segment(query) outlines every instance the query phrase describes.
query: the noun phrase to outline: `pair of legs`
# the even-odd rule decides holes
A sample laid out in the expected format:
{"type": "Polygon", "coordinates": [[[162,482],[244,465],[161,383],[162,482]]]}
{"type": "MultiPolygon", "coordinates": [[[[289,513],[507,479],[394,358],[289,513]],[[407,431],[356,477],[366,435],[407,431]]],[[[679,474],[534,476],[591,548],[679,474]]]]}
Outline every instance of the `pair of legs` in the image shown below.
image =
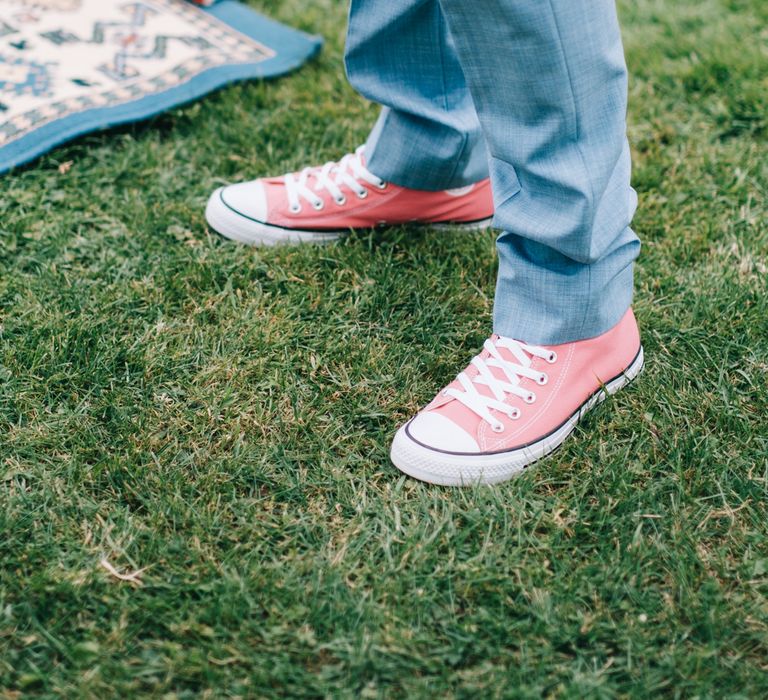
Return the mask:
{"type": "MultiPolygon", "coordinates": [[[[330,216],[357,227],[375,209],[374,223],[382,222],[380,207],[403,208],[405,201],[437,202],[440,214],[468,222],[472,211],[482,211],[483,181],[490,176],[495,226],[503,231],[498,239],[499,269],[494,310],[494,335],[470,367],[394,439],[393,461],[411,474],[443,483],[499,480],[554,448],[584,409],[597,401],[600,388],[618,388],[640,370],[642,355],[631,310],[633,263],[640,245],[630,226],[637,199],[630,185],[630,156],[626,133],[627,76],[614,0],[352,0],[346,59],[349,80],[358,91],[384,108],[363,150],[338,164],[270,180],[221,194],[219,205],[231,219],[242,213],[252,222],[270,224],[270,208],[286,207],[280,230],[301,230],[301,197],[323,212],[322,194],[331,196],[337,207],[330,216]],[[444,207],[472,196],[477,206],[458,210],[444,207]],[[361,201],[354,210],[347,205],[354,193],[361,201]]],[[[328,220],[313,219],[310,229],[329,225],[328,220]]],[[[399,215],[393,223],[418,218],[399,215]]]]}
{"type": "Polygon", "coordinates": [[[494,330],[499,334],[537,343],[561,343],[595,336],[615,325],[630,305],[632,290],[632,265],[640,245],[630,226],[637,199],[630,185],[630,157],[625,125],[627,77],[614,0],[363,0],[352,0],[346,61],[350,81],[361,94],[385,106],[365,148],[369,169],[386,180],[412,188],[438,190],[468,185],[491,174],[495,207],[495,226],[504,232],[498,240],[499,270],[494,312],[494,330]]]}

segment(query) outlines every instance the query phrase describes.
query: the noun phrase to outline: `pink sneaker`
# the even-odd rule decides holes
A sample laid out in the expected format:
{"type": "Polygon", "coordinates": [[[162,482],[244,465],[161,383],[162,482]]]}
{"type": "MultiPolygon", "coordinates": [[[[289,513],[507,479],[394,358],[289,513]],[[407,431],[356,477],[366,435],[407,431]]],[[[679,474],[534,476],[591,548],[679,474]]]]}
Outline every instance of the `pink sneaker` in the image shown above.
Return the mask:
{"type": "Polygon", "coordinates": [[[534,346],[495,335],[485,342],[483,352],[472,360],[471,364],[425,408],[397,432],[391,448],[391,460],[400,470],[423,481],[444,485],[492,484],[506,480],[556,449],[572,431],[582,416],[606,397],[622,388],[637,376],[643,368],[643,352],[635,319],[631,308],[616,326],[598,337],[556,346],[534,346]]]}
{"type": "Polygon", "coordinates": [[[206,208],[206,218],[211,227],[228,238],[252,245],[270,245],[284,243],[327,242],[336,239],[350,230],[411,223],[434,225],[445,224],[473,229],[485,228],[490,224],[494,210],[489,179],[465,187],[437,192],[407,189],[383,181],[365,168],[362,147],[338,161],[275,178],[265,178],[220,188],[211,195],[206,208]]]}

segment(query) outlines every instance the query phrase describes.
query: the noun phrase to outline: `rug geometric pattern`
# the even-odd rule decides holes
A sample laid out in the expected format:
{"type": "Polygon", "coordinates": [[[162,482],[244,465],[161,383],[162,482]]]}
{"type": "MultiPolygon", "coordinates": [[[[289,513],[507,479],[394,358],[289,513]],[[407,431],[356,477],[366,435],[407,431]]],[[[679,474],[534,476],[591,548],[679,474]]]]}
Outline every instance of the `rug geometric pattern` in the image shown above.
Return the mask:
{"type": "Polygon", "coordinates": [[[287,61],[296,65],[317,50],[320,41],[270,21],[236,2],[225,2],[208,11],[182,0],[0,0],[0,171],[32,156],[18,145],[26,138],[31,152],[39,151],[28,138],[47,126],[47,140],[56,143],[84,131],[147,116],[233,80],[285,72],[287,61]],[[125,110],[125,106],[142,102],[137,111],[125,110]],[[62,123],[61,134],[55,135],[55,124],[62,123]],[[165,95],[163,100],[152,101],[152,96],[165,95]]]}

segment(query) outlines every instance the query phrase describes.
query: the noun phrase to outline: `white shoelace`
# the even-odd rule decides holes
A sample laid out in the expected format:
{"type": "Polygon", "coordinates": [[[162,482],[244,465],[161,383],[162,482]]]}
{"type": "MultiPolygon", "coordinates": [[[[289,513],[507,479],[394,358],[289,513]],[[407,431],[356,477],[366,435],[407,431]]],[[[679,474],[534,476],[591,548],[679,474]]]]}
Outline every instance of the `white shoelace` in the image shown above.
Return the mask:
{"type": "Polygon", "coordinates": [[[365,199],[368,195],[368,189],[361,183],[364,182],[379,189],[384,189],[388,184],[372,173],[363,164],[362,159],[363,145],[353,153],[347,154],[338,162],[329,162],[321,167],[307,167],[296,176],[289,174],[284,177],[287,198],[292,214],[301,211],[301,198],[306,199],[318,212],[324,208],[325,202],[317,193],[325,189],[330,193],[337,205],[342,206],[348,201],[339,186],[344,185],[354,192],[358,198],[365,199]],[[315,178],[314,187],[310,187],[310,178],[315,178]]]}
{"type": "Polygon", "coordinates": [[[491,339],[485,340],[484,347],[491,357],[484,359],[477,355],[470,364],[477,369],[478,373],[472,380],[464,370],[457,378],[463,389],[451,388],[445,390],[444,394],[456,399],[489,424],[494,432],[503,432],[504,426],[491,412],[492,408],[513,419],[520,418],[520,410],[504,403],[507,393],[521,397],[526,403],[531,404],[537,399],[535,393],[520,386],[521,378],[530,378],[540,385],[545,385],[548,380],[548,374],[531,369],[532,357],[540,357],[552,365],[557,359],[557,354],[552,350],[542,347],[529,345],[507,338],[499,338],[495,342],[491,339]],[[499,348],[509,349],[517,362],[507,360],[502,357],[499,348]],[[486,396],[480,393],[476,385],[483,385],[490,388],[492,396],[486,396]],[[506,380],[497,377],[493,372],[493,368],[501,370],[506,380]]]}

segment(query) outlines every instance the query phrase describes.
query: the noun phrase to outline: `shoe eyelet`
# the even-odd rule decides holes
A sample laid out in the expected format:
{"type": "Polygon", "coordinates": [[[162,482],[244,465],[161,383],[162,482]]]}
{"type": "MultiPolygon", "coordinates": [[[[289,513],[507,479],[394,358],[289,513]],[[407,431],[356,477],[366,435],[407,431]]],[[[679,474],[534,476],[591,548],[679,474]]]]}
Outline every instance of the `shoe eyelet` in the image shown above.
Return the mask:
{"type": "Polygon", "coordinates": [[[523,398],[523,399],[527,404],[531,404],[535,402],[537,397],[535,393],[531,392],[530,393],[523,398]]]}
{"type": "Polygon", "coordinates": [[[500,433],[504,432],[505,428],[503,424],[502,423],[498,423],[491,426],[491,430],[495,433],[500,433]]]}
{"type": "Polygon", "coordinates": [[[343,206],[347,203],[347,199],[343,194],[340,198],[335,198],[335,203],[339,206],[343,206]]]}
{"type": "Polygon", "coordinates": [[[520,418],[521,416],[521,412],[518,408],[514,408],[510,415],[510,419],[516,420],[520,418]]]}
{"type": "Polygon", "coordinates": [[[557,360],[557,354],[555,351],[551,351],[549,355],[545,358],[548,363],[550,364],[554,364],[557,360]]]}
{"type": "Polygon", "coordinates": [[[312,203],[313,208],[317,211],[321,211],[324,209],[325,205],[323,201],[319,200],[312,203]]]}
{"type": "Polygon", "coordinates": [[[388,187],[388,183],[382,180],[380,182],[375,185],[379,190],[384,190],[388,187]]]}
{"type": "Polygon", "coordinates": [[[360,199],[365,199],[367,198],[369,193],[367,189],[363,189],[357,192],[356,191],[356,196],[360,199]]]}
{"type": "Polygon", "coordinates": [[[292,214],[296,214],[301,213],[302,209],[301,205],[295,205],[297,206],[292,206],[288,209],[292,214]]]}
{"type": "Polygon", "coordinates": [[[541,386],[547,385],[548,381],[548,375],[545,373],[541,373],[537,379],[537,383],[541,386]]]}

